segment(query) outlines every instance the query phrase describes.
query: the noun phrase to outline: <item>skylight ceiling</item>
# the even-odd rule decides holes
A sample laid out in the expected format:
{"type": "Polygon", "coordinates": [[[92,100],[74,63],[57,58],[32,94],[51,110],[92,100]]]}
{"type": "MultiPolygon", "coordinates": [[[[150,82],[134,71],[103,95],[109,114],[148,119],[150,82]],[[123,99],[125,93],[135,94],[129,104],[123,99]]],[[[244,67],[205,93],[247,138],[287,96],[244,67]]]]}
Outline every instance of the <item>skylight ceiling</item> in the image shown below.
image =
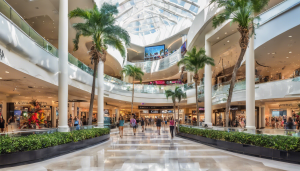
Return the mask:
{"type": "MultiPolygon", "coordinates": [[[[188,20],[193,21],[199,10],[198,0],[104,0],[110,4],[118,4],[119,13],[116,17],[119,25],[126,29],[131,33],[135,35],[146,35],[157,32],[161,29],[170,29],[182,20],[188,20]]],[[[103,0],[98,0],[102,2],[103,0]]]]}

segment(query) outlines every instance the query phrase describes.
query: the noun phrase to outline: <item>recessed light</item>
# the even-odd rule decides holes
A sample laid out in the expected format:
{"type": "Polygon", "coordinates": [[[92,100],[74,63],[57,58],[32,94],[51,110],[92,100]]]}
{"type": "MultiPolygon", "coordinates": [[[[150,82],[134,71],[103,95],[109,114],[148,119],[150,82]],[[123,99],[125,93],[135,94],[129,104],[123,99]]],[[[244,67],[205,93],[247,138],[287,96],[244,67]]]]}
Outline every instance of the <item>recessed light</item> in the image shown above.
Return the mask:
{"type": "Polygon", "coordinates": [[[34,23],[33,21],[32,23],[34,23]]]}
{"type": "Polygon", "coordinates": [[[47,98],[51,98],[53,97],[49,97],[47,98]]]}
{"type": "Polygon", "coordinates": [[[227,32],[224,33],[227,34],[227,32]]]}
{"type": "Polygon", "coordinates": [[[275,52],[272,53],[273,55],[277,53],[275,52]]]}
{"type": "Polygon", "coordinates": [[[3,78],[1,77],[0,77],[1,80],[3,78]]]}
{"type": "Polygon", "coordinates": [[[266,53],[269,55],[271,53],[266,53]]]}
{"type": "Polygon", "coordinates": [[[219,39],[219,37],[216,38],[219,39]]]}
{"type": "Polygon", "coordinates": [[[285,57],[288,58],[290,57],[285,57]]]}
{"type": "Polygon", "coordinates": [[[293,36],[288,36],[291,37],[293,36]]]}
{"type": "Polygon", "coordinates": [[[5,71],[5,73],[10,73],[7,71],[5,71]]]}
{"type": "Polygon", "coordinates": [[[226,42],[231,42],[229,40],[226,42]]]}
{"type": "Polygon", "coordinates": [[[293,53],[291,51],[288,53],[293,53]]]}

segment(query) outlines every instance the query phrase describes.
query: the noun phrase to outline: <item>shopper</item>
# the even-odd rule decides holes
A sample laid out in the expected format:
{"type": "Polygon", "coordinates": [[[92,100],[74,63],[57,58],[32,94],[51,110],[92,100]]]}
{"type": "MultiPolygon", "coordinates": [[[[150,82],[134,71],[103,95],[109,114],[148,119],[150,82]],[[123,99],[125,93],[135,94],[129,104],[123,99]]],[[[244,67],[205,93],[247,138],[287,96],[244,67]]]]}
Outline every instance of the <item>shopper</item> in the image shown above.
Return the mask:
{"type": "Polygon", "coordinates": [[[145,126],[145,131],[148,124],[148,119],[144,118],[145,126]]]}
{"type": "Polygon", "coordinates": [[[80,130],[80,122],[78,118],[76,116],[74,122],[74,128],[75,126],[76,130],[80,130]]]}
{"type": "Polygon", "coordinates": [[[123,131],[125,120],[124,122],[123,116],[120,116],[119,121],[119,133],[121,138],[123,138],[123,131]]]}
{"type": "Polygon", "coordinates": [[[11,115],[9,119],[8,119],[6,127],[7,127],[7,131],[8,133],[9,124],[11,128],[11,131],[13,131],[13,130],[11,122],[12,124],[14,121],[12,116],[11,115]]]}
{"type": "Polygon", "coordinates": [[[71,113],[70,116],[68,120],[68,123],[69,127],[73,127],[73,119],[71,113]]]}
{"type": "Polygon", "coordinates": [[[169,125],[170,123],[170,129],[171,137],[173,140],[173,134],[175,125],[175,121],[174,121],[173,117],[171,117],[170,121],[169,125]]]}
{"type": "Polygon", "coordinates": [[[0,127],[1,133],[5,131],[5,119],[4,121],[3,116],[1,116],[0,119],[0,127]]]}
{"type": "Polygon", "coordinates": [[[288,121],[286,127],[288,129],[293,129],[294,125],[293,120],[290,116],[288,119],[288,121]]]}
{"type": "Polygon", "coordinates": [[[133,127],[133,131],[134,135],[136,135],[136,131],[137,123],[134,115],[133,117],[130,121],[131,126],[133,127]]]}
{"type": "Polygon", "coordinates": [[[141,119],[142,132],[144,132],[145,128],[144,126],[145,122],[143,116],[141,119]]]}
{"type": "Polygon", "coordinates": [[[161,117],[159,117],[156,119],[156,123],[158,134],[159,136],[160,134],[161,124],[162,120],[161,117]]]}

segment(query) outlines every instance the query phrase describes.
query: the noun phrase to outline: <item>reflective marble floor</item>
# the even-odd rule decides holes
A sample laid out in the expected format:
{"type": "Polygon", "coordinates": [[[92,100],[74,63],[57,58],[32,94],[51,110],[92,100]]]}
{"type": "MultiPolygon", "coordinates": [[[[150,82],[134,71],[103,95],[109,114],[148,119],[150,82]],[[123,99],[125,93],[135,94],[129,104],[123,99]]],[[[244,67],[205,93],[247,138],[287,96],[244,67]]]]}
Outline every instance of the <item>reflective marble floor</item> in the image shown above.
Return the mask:
{"type": "Polygon", "coordinates": [[[176,137],[173,139],[170,138],[169,128],[162,128],[161,135],[158,135],[155,127],[147,127],[146,131],[142,132],[140,126],[135,137],[131,128],[124,128],[124,137],[122,138],[116,134],[112,134],[110,140],[101,144],[82,150],[62,156],[41,162],[32,164],[19,166],[11,168],[1,169],[7,171],[279,171],[283,170],[294,171],[299,171],[300,165],[286,163],[238,154],[218,149],[191,141],[176,137]]]}

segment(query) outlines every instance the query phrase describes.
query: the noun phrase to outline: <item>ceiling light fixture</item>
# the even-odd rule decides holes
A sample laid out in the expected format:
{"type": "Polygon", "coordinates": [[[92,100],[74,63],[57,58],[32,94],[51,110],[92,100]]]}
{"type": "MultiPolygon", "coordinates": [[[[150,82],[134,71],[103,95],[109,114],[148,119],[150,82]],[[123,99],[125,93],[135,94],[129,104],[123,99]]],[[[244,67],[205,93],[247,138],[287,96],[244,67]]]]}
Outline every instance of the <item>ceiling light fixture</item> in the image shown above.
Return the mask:
{"type": "Polygon", "coordinates": [[[0,77],[1,80],[3,78],[1,77],[0,77]]]}
{"type": "Polygon", "coordinates": [[[288,58],[290,57],[285,57],[288,58]]]}
{"type": "Polygon", "coordinates": [[[293,53],[291,51],[288,53],[293,53]]]}
{"type": "Polygon", "coordinates": [[[5,71],[5,73],[10,73],[7,71],[5,71]]]}
{"type": "Polygon", "coordinates": [[[268,55],[270,54],[269,52],[268,55]]]}
{"type": "Polygon", "coordinates": [[[293,36],[288,36],[291,37],[293,36]]]}
{"type": "Polygon", "coordinates": [[[216,38],[219,39],[219,37],[216,38]]]}
{"type": "Polygon", "coordinates": [[[277,53],[275,52],[272,53],[273,55],[277,53]]]}
{"type": "Polygon", "coordinates": [[[227,34],[227,32],[224,33],[227,34]]]}
{"type": "Polygon", "coordinates": [[[229,40],[226,42],[231,42],[229,40]]]}

